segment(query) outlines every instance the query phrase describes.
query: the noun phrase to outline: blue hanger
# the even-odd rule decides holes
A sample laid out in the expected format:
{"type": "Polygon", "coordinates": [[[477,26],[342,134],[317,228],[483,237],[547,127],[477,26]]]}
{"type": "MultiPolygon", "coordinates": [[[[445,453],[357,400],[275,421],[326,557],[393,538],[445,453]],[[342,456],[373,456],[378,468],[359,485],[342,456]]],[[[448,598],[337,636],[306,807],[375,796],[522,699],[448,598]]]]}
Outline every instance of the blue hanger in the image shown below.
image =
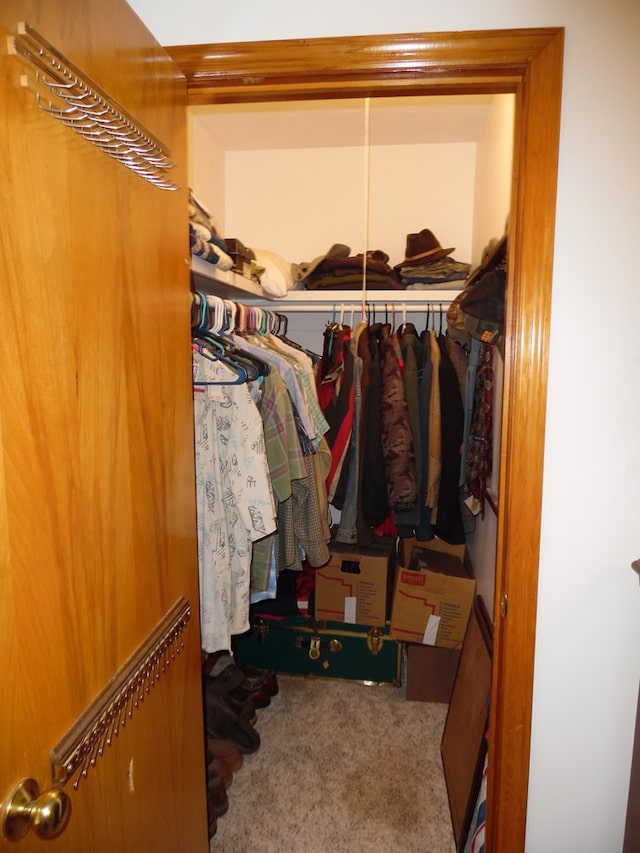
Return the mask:
{"type": "Polygon", "coordinates": [[[230,367],[233,371],[237,373],[237,378],[233,380],[207,381],[194,381],[193,386],[225,385],[237,385],[242,384],[248,381],[248,374],[243,366],[233,362],[232,360],[221,354],[216,356],[211,355],[206,352],[204,346],[200,343],[194,340],[193,344],[201,355],[205,358],[213,362],[220,361],[230,367]]]}

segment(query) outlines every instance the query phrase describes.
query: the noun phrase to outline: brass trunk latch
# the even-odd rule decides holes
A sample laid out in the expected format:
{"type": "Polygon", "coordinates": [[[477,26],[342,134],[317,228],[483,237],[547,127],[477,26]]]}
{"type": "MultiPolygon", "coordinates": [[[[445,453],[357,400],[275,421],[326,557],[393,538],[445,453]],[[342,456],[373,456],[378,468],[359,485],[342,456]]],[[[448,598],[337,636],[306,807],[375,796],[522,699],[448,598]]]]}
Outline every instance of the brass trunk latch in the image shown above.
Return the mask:
{"type": "Polygon", "coordinates": [[[367,636],[367,644],[370,651],[373,655],[377,655],[382,647],[384,638],[382,629],[379,627],[374,627],[369,629],[367,636]]]}
{"type": "Polygon", "coordinates": [[[331,653],[336,653],[342,651],[342,643],[336,639],[332,639],[328,641],[323,641],[320,635],[315,635],[310,638],[306,639],[301,636],[297,636],[294,640],[294,646],[299,649],[305,648],[309,648],[308,655],[311,660],[318,660],[323,649],[327,650],[331,653]]]}
{"type": "Polygon", "coordinates": [[[259,619],[253,626],[253,631],[259,644],[263,644],[266,640],[268,636],[269,632],[269,628],[263,619],[259,619]]]}

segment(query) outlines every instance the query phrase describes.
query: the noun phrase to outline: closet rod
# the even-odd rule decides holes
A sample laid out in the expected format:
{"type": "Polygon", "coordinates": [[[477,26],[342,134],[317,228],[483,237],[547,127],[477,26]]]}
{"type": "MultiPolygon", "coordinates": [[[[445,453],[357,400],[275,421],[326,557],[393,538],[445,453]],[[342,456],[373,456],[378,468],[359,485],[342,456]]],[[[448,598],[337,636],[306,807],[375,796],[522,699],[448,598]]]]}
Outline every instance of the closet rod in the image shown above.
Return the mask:
{"type": "MultiPolygon", "coordinates": [[[[361,309],[361,299],[353,299],[319,303],[315,302],[261,301],[242,299],[244,303],[252,306],[256,305],[267,310],[275,310],[287,313],[321,313],[325,314],[333,310],[354,310],[357,314],[361,309]]],[[[418,312],[437,309],[441,312],[446,311],[454,298],[446,299],[438,299],[426,301],[398,300],[388,301],[369,299],[365,303],[366,307],[378,310],[384,310],[386,306],[389,310],[418,312]]]]}

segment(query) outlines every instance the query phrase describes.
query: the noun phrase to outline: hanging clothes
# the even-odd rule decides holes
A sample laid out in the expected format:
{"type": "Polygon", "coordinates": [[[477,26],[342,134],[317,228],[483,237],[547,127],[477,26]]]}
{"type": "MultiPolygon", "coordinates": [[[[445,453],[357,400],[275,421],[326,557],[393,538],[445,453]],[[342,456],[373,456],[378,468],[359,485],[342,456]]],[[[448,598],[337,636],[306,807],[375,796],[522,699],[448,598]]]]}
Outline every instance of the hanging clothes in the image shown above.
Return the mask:
{"type": "Polygon", "coordinates": [[[247,353],[263,360],[282,376],[286,384],[294,410],[296,419],[299,425],[298,433],[303,444],[303,450],[313,451],[319,443],[328,426],[324,420],[320,422],[316,416],[316,412],[309,403],[309,397],[304,386],[305,372],[299,362],[294,360],[283,352],[275,350],[266,336],[252,331],[241,335],[231,335],[231,340],[244,349],[247,353]]]}
{"type": "Polygon", "coordinates": [[[326,436],[332,445],[332,469],[327,484],[329,502],[342,513],[333,531],[336,541],[367,547],[375,535],[412,536],[428,541],[437,536],[455,545],[464,540],[459,484],[465,415],[457,376],[463,364],[453,364],[445,334],[426,329],[420,338],[413,324],[405,324],[402,335],[393,332],[389,323],[360,323],[356,335],[349,326],[328,322],[323,334],[323,354],[319,367],[317,385],[323,411],[332,426],[326,436]]]}
{"type": "Polygon", "coordinates": [[[431,398],[433,375],[433,366],[431,358],[431,334],[426,328],[421,335],[422,356],[421,363],[418,401],[420,424],[421,466],[418,472],[419,489],[420,519],[415,531],[416,538],[422,541],[427,541],[434,538],[435,532],[431,519],[431,509],[427,502],[427,493],[430,450],[429,452],[431,398]]]}
{"type": "MultiPolygon", "coordinates": [[[[386,483],[380,424],[381,420],[382,393],[381,324],[375,323],[368,327],[367,333],[362,334],[358,351],[363,357],[367,376],[366,395],[366,415],[363,426],[363,455],[361,500],[363,516],[367,525],[373,529],[383,524],[390,512],[386,483]]],[[[363,401],[365,385],[363,372],[363,401]]]]}
{"type": "Polygon", "coordinates": [[[271,474],[277,500],[277,529],[270,538],[254,544],[251,568],[253,601],[275,596],[277,577],[285,570],[301,571],[304,558],[314,567],[323,565],[329,558],[327,543],[329,539],[328,510],[327,500],[317,482],[318,472],[325,476],[326,442],[322,434],[329,426],[320,409],[315,391],[312,364],[307,355],[270,334],[252,332],[234,336],[236,343],[250,353],[258,354],[275,368],[264,380],[257,406],[262,417],[271,474]]]}
{"type": "Polygon", "coordinates": [[[417,498],[416,464],[412,433],[403,381],[403,367],[398,357],[399,350],[395,336],[388,324],[384,324],[381,331],[382,382],[381,415],[380,424],[388,500],[391,511],[400,511],[411,510],[416,506],[417,498]]]}
{"type": "Polygon", "coordinates": [[[345,488],[341,515],[335,534],[335,541],[365,547],[370,545],[373,539],[373,534],[364,521],[361,500],[363,455],[363,425],[365,417],[365,393],[362,386],[368,381],[368,375],[365,380],[365,360],[358,354],[360,337],[366,332],[367,322],[361,321],[354,330],[349,345],[353,359],[354,387],[353,425],[347,463],[348,476],[345,488]]]}
{"type": "Polygon", "coordinates": [[[267,345],[271,346],[275,352],[281,354],[293,367],[305,401],[305,406],[314,425],[316,434],[312,440],[312,447],[315,452],[328,431],[329,425],[321,410],[316,387],[316,375],[314,365],[309,355],[289,342],[273,334],[267,334],[262,337],[267,345]]]}
{"type": "Polygon", "coordinates": [[[459,484],[463,488],[466,483],[468,447],[471,430],[471,423],[473,415],[477,373],[481,358],[483,343],[472,337],[468,357],[468,363],[464,387],[464,424],[463,443],[459,484]]]}
{"type": "Polygon", "coordinates": [[[278,536],[276,544],[276,566],[278,573],[287,570],[302,571],[302,562],[306,559],[312,567],[319,567],[328,562],[330,555],[327,543],[323,536],[323,527],[321,523],[314,468],[310,455],[304,455],[307,477],[292,481],[292,497],[278,505],[278,536]]]}
{"type": "Polygon", "coordinates": [[[438,537],[451,544],[464,544],[465,537],[461,509],[460,492],[458,483],[464,426],[464,411],[456,371],[448,353],[445,336],[441,334],[437,337],[441,356],[439,370],[440,399],[441,407],[441,462],[437,518],[435,524],[435,532],[438,537]]]}
{"type": "Polygon", "coordinates": [[[326,439],[332,454],[332,464],[326,483],[329,502],[341,508],[340,498],[335,504],[336,495],[344,467],[348,462],[348,453],[353,425],[354,411],[354,367],[353,354],[349,344],[351,337],[350,327],[334,323],[328,323],[323,335],[323,348],[316,379],[316,385],[320,407],[329,424],[326,439]]]}
{"type": "MultiPolygon", "coordinates": [[[[262,422],[246,384],[194,384],[194,403],[198,556],[199,562],[201,641],[203,650],[209,653],[231,649],[231,636],[248,630],[251,548],[253,542],[271,533],[276,528],[276,510],[264,444],[262,422]]],[[[235,383],[236,375],[224,364],[193,352],[193,383],[235,383]]]]}
{"type": "Polygon", "coordinates": [[[416,501],[413,507],[402,510],[398,509],[394,510],[394,521],[398,529],[398,536],[411,536],[420,522],[421,510],[419,497],[424,493],[420,486],[420,473],[422,469],[422,450],[419,395],[422,347],[417,331],[413,323],[405,323],[401,331],[400,338],[401,354],[404,366],[403,375],[403,383],[415,458],[416,484],[416,501]]]}
{"type": "Polygon", "coordinates": [[[432,509],[430,519],[434,526],[437,520],[438,499],[442,458],[441,411],[440,388],[440,365],[441,355],[435,330],[431,330],[429,336],[430,352],[432,367],[431,392],[429,406],[429,446],[427,489],[424,503],[432,509]]]}
{"type": "Polygon", "coordinates": [[[467,448],[467,464],[466,483],[469,494],[465,502],[473,514],[479,514],[484,518],[485,497],[487,482],[491,474],[493,449],[492,442],[492,418],[494,385],[493,358],[494,346],[490,344],[482,344],[476,378],[472,419],[467,448]]]}
{"type": "Polygon", "coordinates": [[[195,439],[202,647],[208,653],[230,649],[232,636],[248,630],[251,601],[276,600],[281,575],[302,569],[303,560],[316,567],[329,560],[328,505],[324,488],[329,453],[324,435],[329,426],[318,404],[313,363],[308,354],[267,330],[274,326],[275,315],[197,292],[192,305],[195,439]],[[238,317],[241,321],[238,333],[231,333],[238,317]]]}
{"type": "MultiPolygon", "coordinates": [[[[262,422],[268,466],[274,495],[278,505],[291,498],[294,480],[306,478],[307,474],[292,407],[284,380],[274,370],[264,377],[260,393],[256,402],[262,422]]],[[[275,594],[275,583],[277,575],[277,567],[275,553],[274,533],[254,545],[251,563],[251,601],[263,596],[272,598],[275,594]]]]}

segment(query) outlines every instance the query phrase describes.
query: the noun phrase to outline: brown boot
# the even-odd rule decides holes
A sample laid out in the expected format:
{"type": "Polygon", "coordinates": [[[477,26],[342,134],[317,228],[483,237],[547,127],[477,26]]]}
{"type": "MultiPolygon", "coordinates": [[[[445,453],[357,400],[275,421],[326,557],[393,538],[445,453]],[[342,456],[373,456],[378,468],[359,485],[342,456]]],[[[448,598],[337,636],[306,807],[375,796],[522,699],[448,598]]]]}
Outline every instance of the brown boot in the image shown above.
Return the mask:
{"type": "Polygon", "coordinates": [[[208,837],[210,841],[215,835],[217,831],[217,818],[214,816],[210,816],[208,819],[208,837]]]}
{"type": "Polygon", "coordinates": [[[210,767],[221,777],[226,789],[230,787],[233,781],[233,773],[228,765],[219,757],[212,756],[210,761],[208,761],[208,766],[210,767]]]}
{"type": "Polygon", "coordinates": [[[225,814],[229,808],[229,803],[225,785],[221,777],[209,767],[207,771],[207,795],[208,813],[209,817],[213,816],[217,818],[225,814]]]}
{"type": "Polygon", "coordinates": [[[243,756],[239,748],[230,740],[220,738],[210,737],[207,740],[207,749],[213,757],[221,758],[233,773],[237,772],[243,765],[243,756]]]}

